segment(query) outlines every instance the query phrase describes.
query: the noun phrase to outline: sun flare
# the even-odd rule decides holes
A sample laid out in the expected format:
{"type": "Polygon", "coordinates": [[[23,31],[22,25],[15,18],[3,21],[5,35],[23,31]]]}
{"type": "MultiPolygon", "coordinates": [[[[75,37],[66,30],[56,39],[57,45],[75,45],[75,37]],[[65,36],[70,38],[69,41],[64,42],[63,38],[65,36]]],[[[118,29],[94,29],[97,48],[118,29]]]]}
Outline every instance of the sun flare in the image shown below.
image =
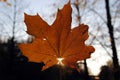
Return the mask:
{"type": "Polygon", "coordinates": [[[62,62],[64,58],[57,58],[58,62],[57,64],[62,65],[64,65],[62,62]]]}

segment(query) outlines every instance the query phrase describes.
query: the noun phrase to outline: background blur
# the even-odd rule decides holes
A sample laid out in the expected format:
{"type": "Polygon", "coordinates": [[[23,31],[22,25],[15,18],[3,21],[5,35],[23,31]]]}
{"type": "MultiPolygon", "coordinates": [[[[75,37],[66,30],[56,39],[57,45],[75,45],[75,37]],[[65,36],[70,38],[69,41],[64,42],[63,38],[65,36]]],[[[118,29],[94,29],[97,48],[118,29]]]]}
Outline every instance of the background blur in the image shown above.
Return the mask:
{"type": "MultiPolygon", "coordinates": [[[[91,56],[89,59],[81,61],[78,62],[80,69],[81,72],[85,70],[85,73],[87,69],[87,74],[84,75],[92,76],[97,80],[97,79],[104,80],[120,80],[119,76],[120,76],[119,64],[120,60],[119,61],[120,55],[120,5],[120,1],[118,0],[71,0],[71,6],[73,10],[72,13],[72,28],[78,26],[78,25],[83,23],[89,25],[89,38],[86,42],[86,45],[92,45],[94,46],[96,50],[91,56]]],[[[6,61],[11,61],[9,64],[13,63],[11,62],[17,62],[15,61],[22,62],[27,61],[27,57],[23,56],[19,49],[16,45],[18,43],[24,43],[31,42],[33,38],[33,37],[29,35],[26,33],[27,29],[25,24],[24,21],[24,13],[31,14],[29,15],[34,15],[38,13],[50,26],[54,21],[55,20],[58,8],[60,9],[69,1],[67,0],[17,0],[0,0],[0,51],[0,62],[1,62],[0,66],[2,65],[6,66],[4,63],[8,64],[8,62],[6,61]]]]}

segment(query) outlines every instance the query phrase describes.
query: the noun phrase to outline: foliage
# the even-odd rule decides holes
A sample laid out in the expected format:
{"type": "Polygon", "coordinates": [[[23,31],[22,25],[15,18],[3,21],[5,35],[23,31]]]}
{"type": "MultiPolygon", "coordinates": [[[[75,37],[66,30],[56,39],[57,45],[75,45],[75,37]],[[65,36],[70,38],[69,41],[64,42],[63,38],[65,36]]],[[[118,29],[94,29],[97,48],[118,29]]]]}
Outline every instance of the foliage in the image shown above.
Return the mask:
{"type": "Polygon", "coordinates": [[[86,59],[86,58],[90,57],[90,53],[94,52],[94,48],[91,46],[87,46],[85,45],[85,41],[88,37],[88,26],[83,24],[79,25],[79,26],[72,29],[71,28],[71,20],[72,20],[71,16],[72,10],[69,2],[67,5],[66,4],[62,10],[58,10],[58,13],[55,22],[50,26],[44,21],[42,19],[38,14],[34,16],[32,16],[25,14],[25,22],[27,26],[28,31],[27,32],[32,35],[36,37],[35,38],[33,42],[28,44],[20,44],[19,46],[22,51],[24,55],[28,56],[30,61],[33,61],[38,62],[42,61],[47,65],[43,68],[45,69],[55,64],[57,64],[57,58],[64,58],[62,62],[64,63],[62,64],[68,65],[72,67],[74,67],[75,66],[77,61],[80,60],[86,59]]]}

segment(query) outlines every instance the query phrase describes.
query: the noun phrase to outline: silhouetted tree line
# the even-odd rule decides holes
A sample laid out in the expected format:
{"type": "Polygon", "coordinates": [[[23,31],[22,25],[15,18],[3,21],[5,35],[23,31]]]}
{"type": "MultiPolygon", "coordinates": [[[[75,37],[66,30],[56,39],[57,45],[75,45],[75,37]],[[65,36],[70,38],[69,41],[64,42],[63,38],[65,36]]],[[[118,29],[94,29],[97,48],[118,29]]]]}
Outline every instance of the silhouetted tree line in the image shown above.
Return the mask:
{"type": "MultiPolygon", "coordinates": [[[[86,80],[86,75],[84,71],[77,72],[79,71],[73,68],[71,68],[67,66],[54,65],[51,67],[47,69],[42,71],[42,68],[45,64],[42,62],[37,63],[35,62],[29,62],[27,57],[26,57],[23,55],[22,54],[17,46],[11,42],[11,40],[7,42],[9,43],[0,44],[0,80],[86,80]]],[[[91,80],[93,80],[92,78],[91,80]]]]}
{"type": "Polygon", "coordinates": [[[78,80],[84,80],[80,78],[83,78],[82,77],[82,76],[80,77],[80,73],[75,69],[73,69],[67,66],[61,67],[63,66],[55,65],[43,71],[42,72],[42,68],[45,64],[42,62],[37,63],[33,62],[29,62],[27,57],[23,56],[19,49],[16,45],[16,44],[12,42],[10,41],[12,40],[8,41],[8,43],[0,44],[0,80],[50,80],[48,79],[53,80],[75,80],[73,79],[78,80]]]}
{"type": "MultiPolygon", "coordinates": [[[[114,68],[110,66],[102,66],[101,69],[101,71],[99,75],[100,80],[115,80],[114,77],[115,74],[114,73],[116,72],[114,68]]],[[[118,75],[117,78],[117,80],[120,80],[120,65],[119,67],[116,74],[118,75]]]]}
{"type": "Polygon", "coordinates": [[[7,42],[9,43],[6,43],[0,44],[0,80],[39,80],[37,79],[38,77],[39,74],[40,76],[41,70],[44,64],[41,62],[40,63],[28,62],[28,58],[23,55],[22,54],[19,49],[15,44],[14,45],[11,39],[10,41],[7,42]]]}
{"type": "MultiPolygon", "coordinates": [[[[42,68],[45,64],[42,62],[37,63],[33,62],[29,62],[27,57],[23,55],[22,54],[17,46],[11,42],[11,40],[7,42],[9,43],[0,44],[0,80],[87,80],[85,71],[81,69],[79,73],[76,69],[71,68],[67,66],[61,67],[63,66],[57,65],[55,65],[43,71],[42,72],[42,68]]],[[[99,80],[114,80],[114,69],[112,67],[106,66],[102,66],[101,71],[99,75],[99,80]]],[[[120,69],[118,70],[119,72],[117,73],[118,77],[120,76],[120,69]]],[[[94,77],[90,77],[89,80],[95,80],[94,77]]],[[[120,79],[117,79],[119,80],[120,80],[120,79]]]]}

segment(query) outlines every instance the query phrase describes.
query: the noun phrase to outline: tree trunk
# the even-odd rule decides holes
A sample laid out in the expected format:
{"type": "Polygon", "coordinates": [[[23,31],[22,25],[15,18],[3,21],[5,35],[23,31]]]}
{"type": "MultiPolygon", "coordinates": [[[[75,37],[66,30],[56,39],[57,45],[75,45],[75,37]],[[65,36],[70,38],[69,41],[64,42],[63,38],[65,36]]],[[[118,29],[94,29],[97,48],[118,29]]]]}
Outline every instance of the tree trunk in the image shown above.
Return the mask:
{"type": "Polygon", "coordinates": [[[90,76],[89,76],[87,64],[86,60],[84,60],[84,64],[85,74],[86,78],[85,76],[85,80],[90,80],[90,76]]]}
{"type": "Polygon", "coordinates": [[[112,50],[113,58],[112,56],[113,61],[114,71],[114,76],[115,80],[119,80],[118,69],[119,66],[118,61],[116,48],[115,44],[114,35],[114,31],[113,26],[111,22],[110,8],[109,5],[109,0],[105,0],[106,8],[107,21],[107,25],[109,32],[111,43],[112,50]]]}
{"type": "MultiPolygon", "coordinates": [[[[86,60],[84,60],[84,66],[85,76],[85,80],[90,80],[90,76],[89,76],[87,64],[86,60]]],[[[81,19],[79,7],[79,1],[77,0],[76,1],[75,5],[74,3],[76,10],[77,8],[78,16],[77,17],[79,22],[79,26],[81,24],[81,20],[79,19],[81,19]]]]}
{"type": "Polygon", "coordinates": [[[14,62],[14,58],[15,58],[17,54],[15,52],[15,40],[14,42],[15,35],[15,31],[16,17],[16,0],[14,0],[14,2],[13,9],[14,7],[13,19],[12,32],[12,37],[9,41],[8,43],[9,45],[8,44],[10,56],[10,66],[12,67],[14,62]]]}

